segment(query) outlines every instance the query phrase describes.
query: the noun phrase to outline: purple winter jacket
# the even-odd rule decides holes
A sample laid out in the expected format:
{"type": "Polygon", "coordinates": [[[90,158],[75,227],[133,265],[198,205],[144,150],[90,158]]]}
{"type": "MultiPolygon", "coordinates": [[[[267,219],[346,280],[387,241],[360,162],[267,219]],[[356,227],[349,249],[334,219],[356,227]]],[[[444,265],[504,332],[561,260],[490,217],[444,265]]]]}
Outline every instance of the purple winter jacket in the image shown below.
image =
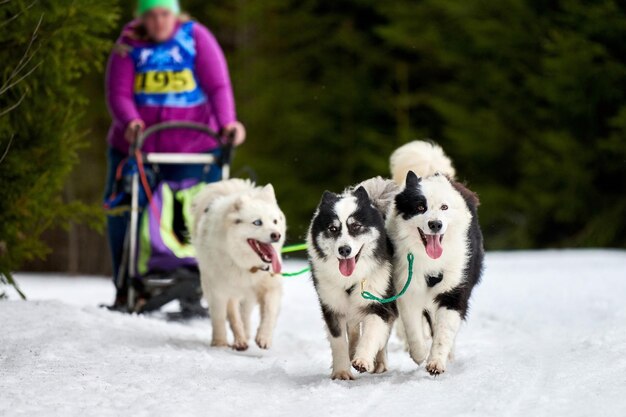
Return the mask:
{"type": "MultiPolygon", "coordinates": [[[[147,127],[160,122],[180,120],[203,123],[217,131],[226,125],[236,120],[235,104],[227,64],[222,51],[215,38],[206,27],[196,22],[185,24],[178,23],[173,38],[184,24],[189,31],[189,38],[182,45],[192,44],[190,48],[196,50],[193,58],[192,81],[198,88],[197,93],[205,95],[206,99],[199,104],[185,105],[160,105],[153,103],[138,103],[135,95],[138,83],[136,76],[136,62],[131,51],[160,45],[138,40],[134,35],[137,21],[133,21],[125,27],[109,59],[106,76],[106,94],[108,107],[113,120],[108,135],[109,146],[127,154],[129,145],[124,136],[125,128],[131,120],[142,119],[147,127]]],[[[215,139],[197,132],[179,129],[160,132],[149,137],[143,146],[143,150],[149,152],[190,152],[195,153],[215,149],[218,143],[215,139]]]]}

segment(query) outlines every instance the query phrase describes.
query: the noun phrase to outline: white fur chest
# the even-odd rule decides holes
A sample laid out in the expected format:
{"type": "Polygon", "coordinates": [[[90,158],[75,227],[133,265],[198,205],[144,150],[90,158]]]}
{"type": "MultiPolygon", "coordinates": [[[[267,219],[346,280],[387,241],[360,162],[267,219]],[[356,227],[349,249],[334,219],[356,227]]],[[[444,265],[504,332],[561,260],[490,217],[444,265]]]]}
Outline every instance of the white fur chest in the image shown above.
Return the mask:
{"type": "Polygon", "coordinates": [[[340,273],[334,260],[328,261],[317,260],[313,262],[315,275],[317,282],[317,291],[321,301],[338,313],[350,316],[357,314],[361,314],[361,309],[372,302],[361,297],[361,286],[363,282],[366,290],[382,298],[387,290],[390,271],[390,266],[386,265],[373,267],[365,268],[365,265],[360,265],[351,277],[345,277],[340,273]]]}
{"type": "Polygon", "coordinates": [[[434,299],[438,294],[449,291],[462,283],[465,278],[464,272],[468,257],[468,251],[464,240],[458,244],[451,243],[441,257],[437,259],[429,258],[420,242],[409,242],[405,240],[397,245],[394,266],[394,284],[397,292],[403,288],[408,278],[409,268],[406,254],[410,253],[414,254],[412,280],[407,292],[425,299],[434,299]],[[427,281],[428,277],[432,277],[434,285],[429,286],[427,281]]]}

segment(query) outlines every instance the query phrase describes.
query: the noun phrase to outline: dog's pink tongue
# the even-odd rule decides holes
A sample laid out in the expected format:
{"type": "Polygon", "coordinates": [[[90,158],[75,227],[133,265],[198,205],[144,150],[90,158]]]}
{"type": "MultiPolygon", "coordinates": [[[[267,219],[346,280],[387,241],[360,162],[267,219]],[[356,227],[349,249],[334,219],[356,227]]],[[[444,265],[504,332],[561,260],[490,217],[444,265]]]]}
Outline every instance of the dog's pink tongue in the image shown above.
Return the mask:
{"type": "Polygon", "coordinates": [[[259,242],[258,246],[261,251],[265,257],[271,259],[272,268],[273,272],[277,274],[281,272],[282,267],[279,256],[272,245],[268,243],[263,243],[259,242]]]}
{"type": "Polygon", "coordinates": [[[354,256],[353,258],[345,259],[339,259],[339,269],[342,274],[343,275],[347,277],[351,275],[354,271],[356,264],[356,260],[354,256]]]}
{"type": "Polygon", "coordinates": [[[426,251],[429,257],[433,259],[438,259],[442,255],[443,251],[440,241],[440,235],[425,235],[427,244],[426,245],[426,251]]]}
{"type": "Polygon", "coordinates": [[[280,260],[280,259],[273,246],[272,245],[268,245],[271,252],[272,266],[273,272],[277,274],[281,273],[282,267],[280,260]]]}

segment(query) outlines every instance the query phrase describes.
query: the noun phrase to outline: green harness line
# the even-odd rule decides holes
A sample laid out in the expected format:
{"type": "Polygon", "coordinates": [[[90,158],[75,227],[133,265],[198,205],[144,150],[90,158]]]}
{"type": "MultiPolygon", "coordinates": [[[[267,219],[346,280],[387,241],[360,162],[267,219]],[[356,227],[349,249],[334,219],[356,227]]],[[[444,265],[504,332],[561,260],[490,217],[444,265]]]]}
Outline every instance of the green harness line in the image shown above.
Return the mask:
{"type": "Polygon", "coordinates": [[[310,271],[310,267],[306,267],[296,272],[286,272],[280,274],[284,277],[292,277],[300,275],[310,271]]]}
{"type": "MultiPolygon", "coordinates": [[[[408,275],[407,280],[403,288],[398,294],[388,298],[380,298],[367,291],[364,290],[366,280],[361,281],[361,295],[364,299],[376,301],[383,304],[393,302],[402,296],[408,289],[412,280],[414,256],[410,251],[407,255],[408,267],[408,275]]],[[[304,243],[287,246],[281,249],[281,253],[288,253],[305,250],[307,249],[307,245],[304,243]]],[[[307,267],[295,272],[285,272],[281,274],[284,277],[292,277],[304,274],[310,271],[310,267],[307,267]]]]}
{"type": "Polygon", "coordinates": [[[299,243],[301,244],[297,244],[286,246],[282,248],[281,253],[288,253],[306,250],[307,248],[307,244],[305,243],[299,243]]]}
{"type": "Polygon", "coordinates": [[[412,279],[413,271],[413,266],[414,256],[410,251],[407,255],[408,267],[408,277],[406,282],[403,288],[398,294],[388,298],[383,299],[375,296],[369,292],[363,290],[366,282],[365,280],[361,282],[361,296],[365,299],[369,300],[373,300],[384,304],[395,301],[403,295],[407,290],[410,285],[412,279]]]}
{"type": "MultiPolygon", "coordinates": [[[[307,243],[301,243],[300,244],[296,244],[283,247],[280,253],[289,253],[306,250],[307,248],[307,243]]],[[[296,276],[301,275],[310,271],[310,267],[307,267],[295,272],[286,272],[280,273],[284,277],[292,277],[296,276]]]]}

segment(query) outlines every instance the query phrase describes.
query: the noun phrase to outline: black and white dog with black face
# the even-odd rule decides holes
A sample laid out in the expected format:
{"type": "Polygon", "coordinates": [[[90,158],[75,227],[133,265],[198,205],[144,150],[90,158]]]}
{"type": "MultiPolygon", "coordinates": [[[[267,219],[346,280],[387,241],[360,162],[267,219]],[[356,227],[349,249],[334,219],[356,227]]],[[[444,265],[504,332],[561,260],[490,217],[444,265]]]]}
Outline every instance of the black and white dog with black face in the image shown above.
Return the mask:
{"type": "Polygon", "coordinates": [[[467,314],[469,300],[473,287],[479,282],[483,267],[483,240],[477,216],[478,199],[476,195],[454,179],[455,173],[450,160],[439,146],[424,141],[415,141],[400,147],[391,155],[391,170],[395,182],[405,187],[397,194],[389,210],[386,223],[388,234],[395,247],[394,268],[394,280],[397,292],[403,287],[407,278],[408,263],[407,256],[409,252],[414,254],[413,280],[407,292],[397,302],[410,355],[418,365],[426,361],[426,369],[431,374],[436,375],[444,372],[449,358],[453,355],[455,339],[460,326],[467,314]],[[427,341],[429,335],[433,338],[429,352],[427,341]]]}
{"type": "Polygon", "coordinates": [[[361,288],[384,299],[394,294],[392,278],[392,247],[385,231],[384,213],[398,190],[395,184],[377,177],[338,194],[325,191],[308,230],[308,250],[314,286],[317,292],[323,316],[326,323],[333,357],[331,379],[352,380],[351,366],[359,372],[383,373],[387,370],[386,348],[392,326],[398,314],[395,302],[385,304],[361,298],[361,288]]]}

